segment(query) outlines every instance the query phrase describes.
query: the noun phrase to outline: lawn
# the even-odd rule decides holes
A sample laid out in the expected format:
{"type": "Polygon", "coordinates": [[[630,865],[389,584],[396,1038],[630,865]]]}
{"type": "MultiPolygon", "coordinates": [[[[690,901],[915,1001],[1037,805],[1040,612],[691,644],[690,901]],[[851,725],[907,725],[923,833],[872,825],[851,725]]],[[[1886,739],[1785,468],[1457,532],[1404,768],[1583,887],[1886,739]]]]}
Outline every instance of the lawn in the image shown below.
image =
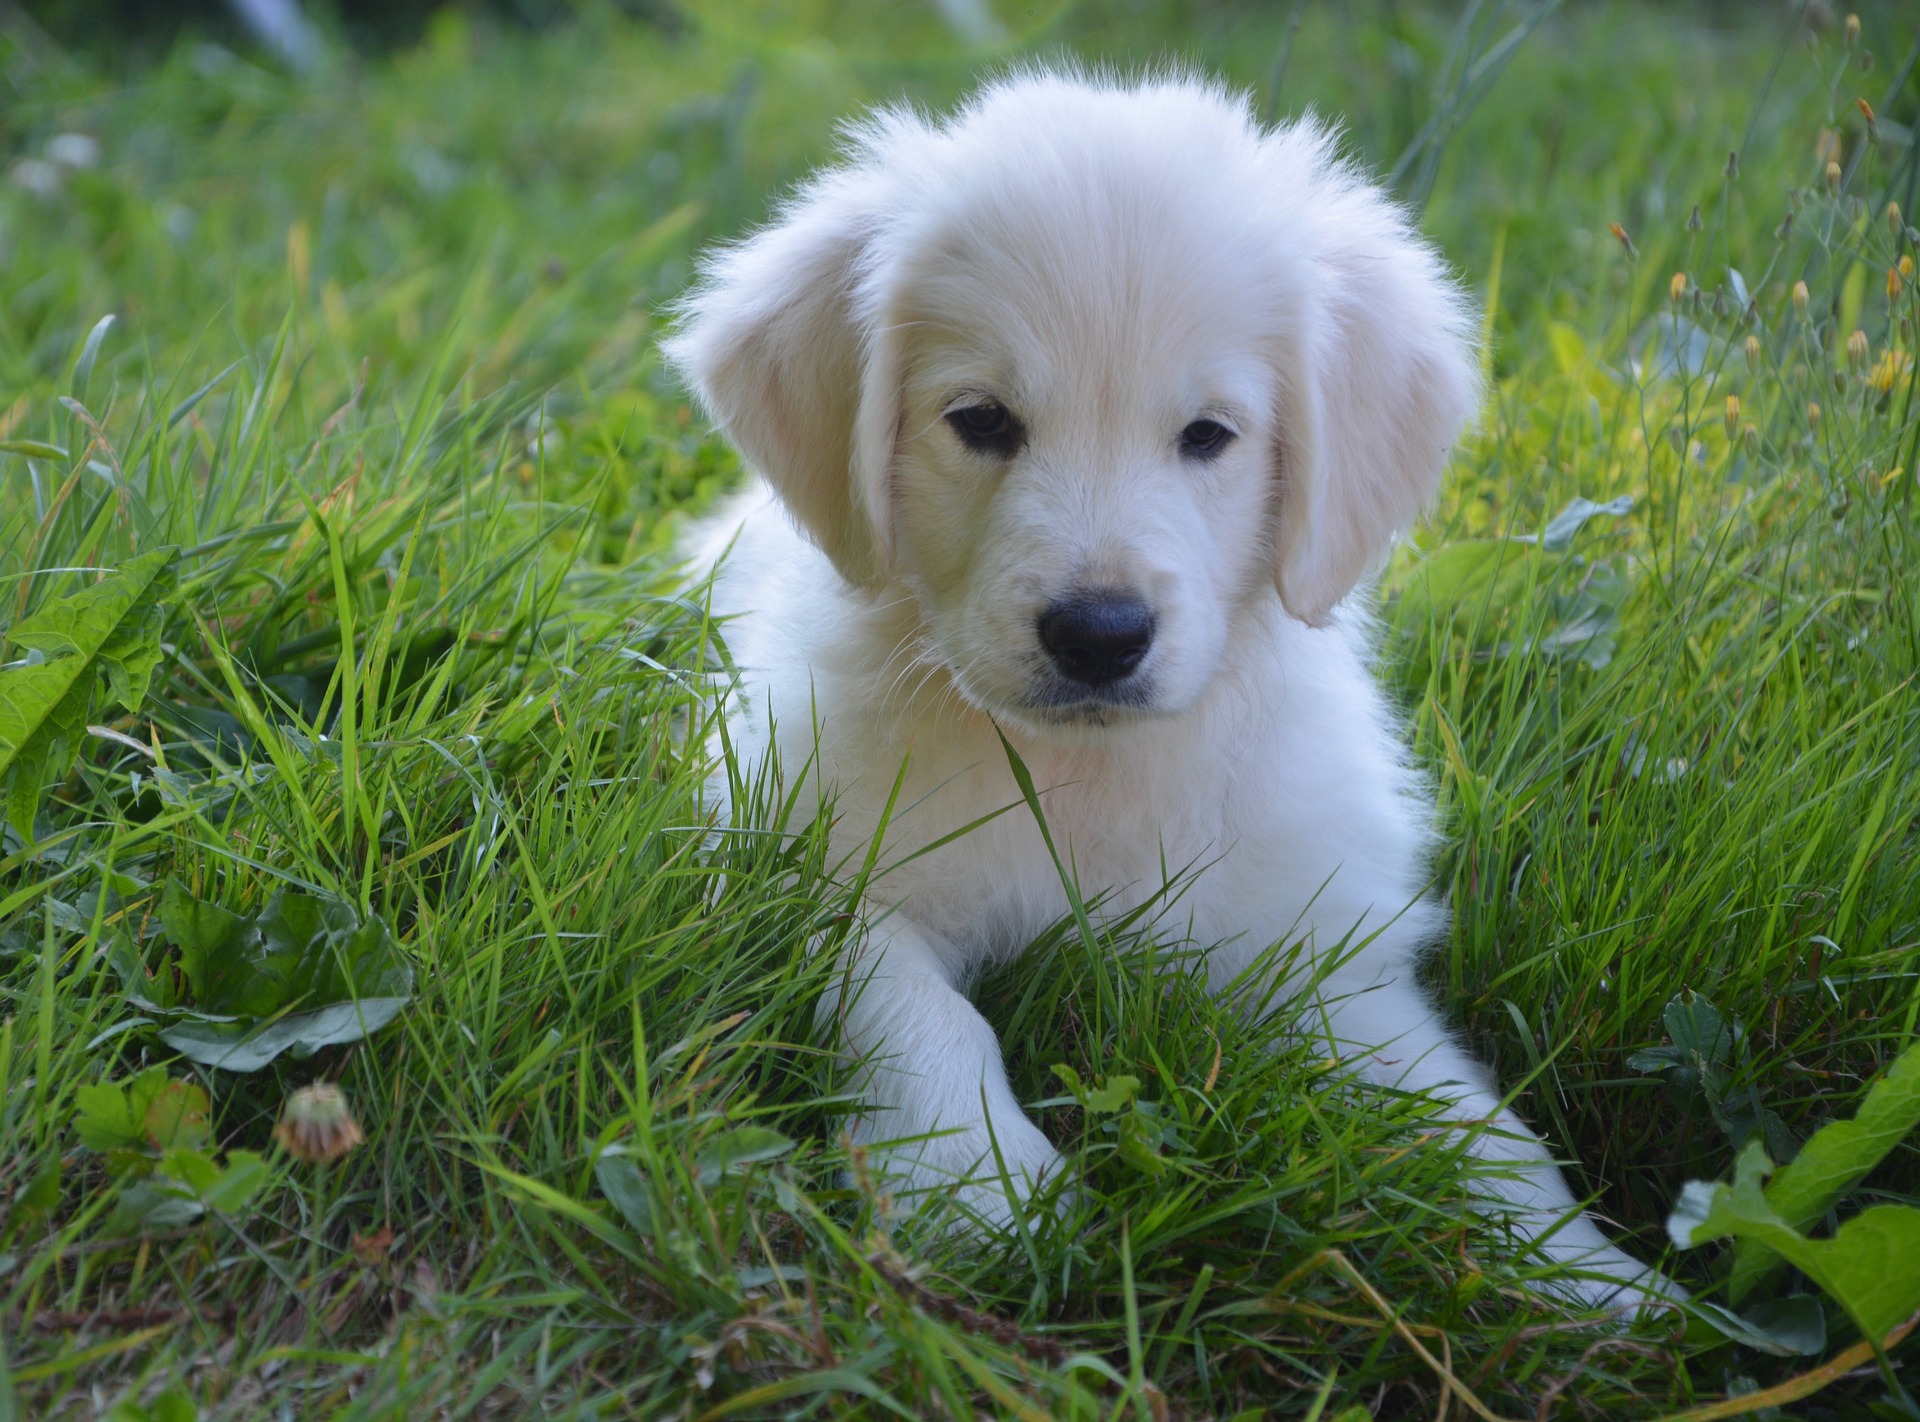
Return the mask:
{"type": "Polygon", "coordinates": [[[0,12],[0,730],[9,786],[0,867],[0,1419],[348,1417],[1411,1417],[1920,1416],[1903,1322],[1920,1304],[1920,1135],[1920,998],[1920,422],[1914,366],[1920,45],[1910,10],[1658,5],[994,5],[1005,33],[965,44],[930,5],[719,2],[578,11],[532,28],[453,9],[379,35],[330,31],[318,68],[291,75],[218,32],[116,37],[68,7],[0,12]],[[1438,998],[1639,1254],[1658,1257],[1686,1182],[1734,1181],[1670,1270],[1722,1309],[1625,1328],[1541,1303],[1529,1264],[1469,1210],[1458,1144],[1417,1102],[1359,1090],[1285,1028],[1235,1017],[1188,983],[1189,945],[1064,923],[977,988],[1024,1101],[1077,1164],[1063,1217],[995,1242],[939,1237],[903,1215],[840,1138],[848,1101],[811,1013],[822,975],[804,945],[847,912],[851,866],[746,766],[741,830],[713,836],[699,804],[726,650],[671,561],[675,532],[741,473],[665,373],[654,346],[701,243],[742,230],[832,145],[836,120],[883,98],[946,104],[982,72],[1023,54],[1202,63],[1253,89],[1270,112],[1341,114],[1352,146],[1406,197],[1487,310],[1490,408],[1382,585],[1383,667],[1446,812],[1452,935],[1430,964],[1438,998]],[[308,1084],[337,1086],[364,1140],[330,1162],[275,1124],[308,1084]]]}

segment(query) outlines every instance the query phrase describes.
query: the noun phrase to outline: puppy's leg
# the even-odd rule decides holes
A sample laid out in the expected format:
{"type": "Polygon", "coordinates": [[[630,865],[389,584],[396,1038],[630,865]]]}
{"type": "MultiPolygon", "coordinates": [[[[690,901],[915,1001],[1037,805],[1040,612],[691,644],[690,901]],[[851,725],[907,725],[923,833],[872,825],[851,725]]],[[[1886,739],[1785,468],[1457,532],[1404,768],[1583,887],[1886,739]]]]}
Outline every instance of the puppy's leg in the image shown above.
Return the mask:
{"type": "Polygon", "coordinates": [[[956,973],[928,933],[896,916],[880,923],[842,959],[841,989],[826,993],[819,1009],[858,1066],[858,1088],[867,1105],[854,1131],[855,1140],[873,1148],[883,1169],[916,1190],[955,1185],[958,1201],[968,1210],[996,1227],[1011,1221],[1012,1199],[1023,1201],[1061,1162],[1049,1140],[1023,1113],[1008,1084],[1001,1052],[991,1027],[956,987],[956,973]]]}
{"type": "Polygon", "coordinates": [[[1551,1285],[1585,1306],[1617,1309],[1685,1299],[1686,1291],[1613,1245],[1578,1206],[1546,1148],[1486,1084],[1486,1071],[1446,1032],[1417,986],[1403,978],[1338,996],[1337,974],[1315,1006],[1320,1030],[1340,1055],[1351,1057],[1366,1077],[1383,1085],[1424,1093],[1443,1105],[1449,1118],[1484,1126],[1472,1135],[1470,1149],[1481,1160],[1501,1168],[1496,1174],[1474,1177],[1472,1187],[1549,1261],[1598,1277],[1568,1279],[1564,1285],[1551,1285]]]}

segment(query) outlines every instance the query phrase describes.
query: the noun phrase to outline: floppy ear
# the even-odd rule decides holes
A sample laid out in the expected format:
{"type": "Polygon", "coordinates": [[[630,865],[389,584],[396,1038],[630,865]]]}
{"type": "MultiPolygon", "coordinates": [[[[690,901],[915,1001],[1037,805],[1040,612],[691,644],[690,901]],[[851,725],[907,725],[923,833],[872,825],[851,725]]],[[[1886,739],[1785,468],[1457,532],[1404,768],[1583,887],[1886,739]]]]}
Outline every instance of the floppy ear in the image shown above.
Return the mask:
{"type": "Polygon", "coordinates": [[[1412,521],[1436,490],[1454,440],[1479,406],[1480,388],[1472,314],[1466,299],[1437,256],[1393,202],[1329,154],[1326,138],[1313,134],[1313,156],[1324,186],[1309,199],[1320,225],[1318,252],[1309,269],[1317,292],[1289,346],[1279,422],[1280,489],[1274,579],[1284,604],[1293,615],[1315,626],[1385,558],[1395,534],[1412,521]]]}
{"type": "Polygon", "coordinates": [[[681,302],[679,328],[662,349],[748,463],[765,476],[803,530],[850,582],[867,587],[882,580],[891,553],[887,486],[898,434],[898,337],[868,314],[869,249],[886,207],[878,178],[870,171],[844,170],[820,179],[799,194],[770,227],[708,260],[699,285],[681,302]]]}

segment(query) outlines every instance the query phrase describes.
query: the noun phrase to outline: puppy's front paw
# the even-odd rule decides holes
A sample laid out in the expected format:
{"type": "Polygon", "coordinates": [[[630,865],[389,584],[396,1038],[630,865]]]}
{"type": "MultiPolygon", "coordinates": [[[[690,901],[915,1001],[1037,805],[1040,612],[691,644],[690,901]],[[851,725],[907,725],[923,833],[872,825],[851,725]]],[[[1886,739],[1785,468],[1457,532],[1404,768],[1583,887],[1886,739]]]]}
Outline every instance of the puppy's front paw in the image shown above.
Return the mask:
{"type": "Polygon", "coordinates": [[[942,1197],[955,1207],[949,1222],[957,1229],[973,1225],[996,1233],[1012,1227],[1016,1208],[1023,1210],[1043,1186],[1058,1178],[1066,1166],[1063,1158],[1041,1131],[1023,1116],[994,1121],[991,1131],[985,1122],[907,1141],[875,1141],[870,1148],[869,1164],[892,1183],[896,1201],[912,1211],[942,1197]]]}
{"type": "Polygon", "coordinates": [[[1581,1256],[1567,1259],[1572,1272],[1543,1278],[1534,1284],[1537,1291],[1548,1294],[1575,1308],[1610,1312],[1624,1324],[1653,1320],[1665,1311],[1685,1304],[1691,1296],[1682,1285],[1610,1244],[1581,1256]]]}

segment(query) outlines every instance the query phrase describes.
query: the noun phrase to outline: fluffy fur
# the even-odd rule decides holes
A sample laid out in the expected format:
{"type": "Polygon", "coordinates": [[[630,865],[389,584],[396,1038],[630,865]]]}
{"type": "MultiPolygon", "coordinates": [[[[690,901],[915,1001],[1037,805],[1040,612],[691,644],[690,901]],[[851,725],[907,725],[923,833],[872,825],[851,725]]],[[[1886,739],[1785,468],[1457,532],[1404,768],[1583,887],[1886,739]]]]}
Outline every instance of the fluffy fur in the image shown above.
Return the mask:
{"type": "Polygon", "coordinates": [[[953,1185],[975,1214],[999,1219],[1063,1162],[1010,1092],[995,1034],[961,992],[970,972],[1018,952],[1068,907],[1035,818],[1021,808],[921,855],[935,840],[1019,801],[1000,732],[1030,768],[1050,830],[1089,896],[1122,913],[1161,891],[1169,869],[1198,868],[1161,927],[1214,948],[1205,971],[1223,986],[1275,943],[1304,945],[1292,987],[1300,1018],[1375,1082],[1430,1092],[1461,1122],[1487,1122],[1473,1149],[1512,1168],[1478,1187],[1548,1256],[1593,1270],[1589,1302],[1668,1290],[1581,1215],[1545,1149],[1504,1106],[1415,985],[1416,957],[1441,932],[1443,909],[1428,893],[1433,809],[1371,672],[1368,622],[1355,592],[1431,494],[1479,395],[1472,310],[1435,253],[1313,120],[1263,130],[1244,100],[1187,77],[1128,83],[1041,71],[992,83],[944,123],[886,109],[851,130],[845,162],[809,182],[760,233],[711,257],[667,352],[762,480],[705,526],[698,558],[723,561],[713,597],[742,677],[733,735],[749,761],[774,751],[835,797],[834,838],[848,853],[875,837],[906,766],[865,921],[825,1017],[860,1070],[863,1138],[913,1186],[953,1185]],[[1046,640],[1050,609],[1125,606],[1150,619],[1126,674],[1079,680],[1046,640]],[[982,444],[963,423],[992,424],[998,409],[1007,429],[982,444]]]}

